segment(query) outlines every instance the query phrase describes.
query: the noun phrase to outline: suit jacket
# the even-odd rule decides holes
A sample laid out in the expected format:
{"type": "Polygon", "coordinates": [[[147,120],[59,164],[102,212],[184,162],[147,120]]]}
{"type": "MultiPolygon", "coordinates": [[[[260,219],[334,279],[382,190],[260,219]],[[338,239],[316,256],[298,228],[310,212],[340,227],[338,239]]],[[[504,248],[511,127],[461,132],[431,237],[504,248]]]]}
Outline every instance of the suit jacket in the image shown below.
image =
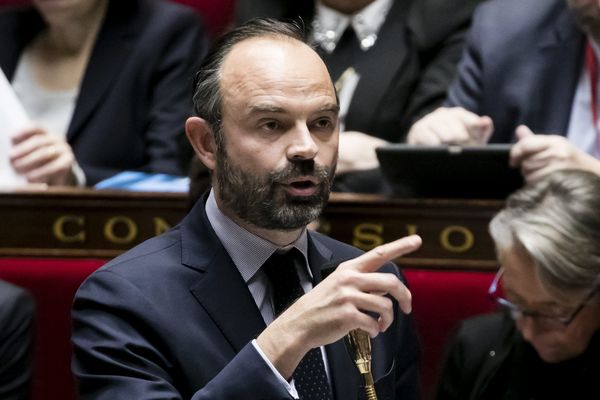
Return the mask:
{"type": "Polygon", "coordinates": [[[0,280],[0,397],[4,400],[26,400],[31,398],[31,389],[33,361],[34,315],[35,309],[33,297],[26,290],[0,280]]]}
{"type": "MultiPolygon", "coordinates": [[[[177,4],[154,0],[133,0],[123,1],[111,0],[81,83],[74,113],[67,132],[67,140],[90,185],[124,170],[138,170],[176,174],[183,174],[178,159],[178,142],[184,134],[185,118],[191,114],[192,76],[205,51],[206,41],[202,25],[194,11],[177,4]]],[[[33,9],[0,15],[0,66],[11,81],[21,53],[25,47],[44,27],[40,17],[33,9]]]]}
{"type": "MultiPolygon", "coordinates": [[[[330,70],[334,82],[348,66],[352,65],[361,76],[350,105],[345,123],[346,130],[360,131],[393,142],[401,142],[413,121],[441,105],[446,95],[446,90],[454,76],[456,66],[462,52],[464,37],[468,28],[473,10],[481,0],[462,0],[458,2],[443,0],[396,0],[379,32],[375,45],[365,53],[359,50],[358,39],[354,45],[355,49],[349,60],[341,54],[338,47],[331,55],[317,48],[330,70]]],[[[314,1],[301,0],[292,2],[284,2],[276,0],[237,0],[236,19],[240,22],[256,16],[269,16],[277,18],[301,18],[309,28],[314,12],[314,1]]]]}
{"type": "MultiPolygon", "coordinates": [[[[265,323],[243,279],[214,232],[206,216],[204,201],[200,199],[181,224],[166,234],[150,240],[110,262],[82,284],[75,297],[73,309],[74,372],[79,380],[81,399],[107,400],[130,399],[290,399],[289,395],[250,342],[265,328],[265,323]]],[[[374,375],[380,399],[416,399],[418,350],[411,319],[400,312],[396,304],[394,325],[373,341],[374,375]]],[[[362,398],[364,390],[359,388],[361,380],[341,340],[326,347],[335,398],[342,400],[362,398]]],[[[316,283],[321,280],[322,268],[359,255],[359,250],[314,232],[309,232],[308,260],[316,283]]],[[[399,273],[392,263],[383,268],[390,272],[399,273]]]]}
{"type": "Polygon", "coordinates": [[[600,331],[593,337],[584,354],[574,359],[554,364],[546,363],[540,359],[533,347],[524,340],[516,328],[514,321],[507,312],[475,317],[463,322],[449,349],[438,389],[436,400],[501,400],[562,399],[600,399],[600,387],[597,382],[600,359],[600,331]]]}
{"type": "Polygon", "coordinates": [[[495,130],[490,142],[508,142],[514,141],[514,130],[520,124],[526,124],[536,132],[566,135],[575,91],[582,68],[585,37],[576,24],[564,0],[491,0],[480,7],[475,13],[463,57],[459,65],[457,78],[450,88],[446,105],[463,107],[477,114],[490,116],[494,120],[495,130]]]}

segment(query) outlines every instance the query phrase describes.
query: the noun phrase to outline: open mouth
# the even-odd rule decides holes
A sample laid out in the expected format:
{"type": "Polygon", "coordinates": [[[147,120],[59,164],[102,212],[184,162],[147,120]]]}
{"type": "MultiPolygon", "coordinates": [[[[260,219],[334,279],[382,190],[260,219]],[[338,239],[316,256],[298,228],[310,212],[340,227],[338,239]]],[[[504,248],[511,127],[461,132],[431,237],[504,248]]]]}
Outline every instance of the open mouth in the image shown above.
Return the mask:
{"type": "Polygon", "coordinates": [[[305,181],[301,181],[291,182],[289,185],[294,188],[299,189],[304,189],[312,187],[313,187],[316,185],[312,182],[307,180],[305,181]]]}
{"type": "Polygon", "coordinates": [[[288,193],[295,196],[309,196],[315,194],[317,190],[318,186],[318,182],[316,178],[310,177],[299,177],[282,183],[283,186],[288,193]]]}

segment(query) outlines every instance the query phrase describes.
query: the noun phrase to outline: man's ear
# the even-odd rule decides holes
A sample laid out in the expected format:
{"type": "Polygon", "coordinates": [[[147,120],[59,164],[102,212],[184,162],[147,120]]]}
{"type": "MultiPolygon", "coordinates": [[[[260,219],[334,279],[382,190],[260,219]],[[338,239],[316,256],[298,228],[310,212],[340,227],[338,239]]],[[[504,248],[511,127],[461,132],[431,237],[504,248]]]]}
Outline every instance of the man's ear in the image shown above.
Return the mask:
{"type": "Polygon", "coordinates": [[[186,120],[185,128],[186,134],[197,156],[204,165],[210,170],[214,170],[216,165],[216,144],[212,129],[207,121],[198,117],[191,117],[186,120]]]}

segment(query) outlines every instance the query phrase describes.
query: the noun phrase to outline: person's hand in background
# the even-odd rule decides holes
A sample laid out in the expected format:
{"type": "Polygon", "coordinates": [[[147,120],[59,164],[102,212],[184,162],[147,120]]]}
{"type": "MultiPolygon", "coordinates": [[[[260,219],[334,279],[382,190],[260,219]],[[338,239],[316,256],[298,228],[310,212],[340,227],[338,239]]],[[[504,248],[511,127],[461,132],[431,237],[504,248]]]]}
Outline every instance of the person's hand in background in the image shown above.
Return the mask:
{"type": "Polygon", "coordinates": [[[557,170],[571,168],[588,170],[600,175],[600,161],[588,154],[578,149],[563,136],[555,135],[543,135],[533,133],[527,126],[521,125],[515,131],[517,139],[516,144],[512,147],[510,155],[510,165],[514,167],[519,167],[524,177],[527,182],[533,182],[550,173],[557,170]]]}
{"type": "Polygon", "coordinates": [[[448,144],[465,145],[486,144],[494,130],[493,122],[489,116],[480,116],[460,107],[441,107],[426,115],[412,125],[407,136],[407,143],[414,145],[444,145],[448,144]]]}
{"type": "Polygon", "coordinates": [[[345,173],[377,168],[379,165],[375,150],[378,147],[384,146],[389,143],[384,140],[361,132],[351,131],[340,132],[339,145],[339,150],[338,161],[336,171],[336,175],[341,175],[345,173]]]}
{"type": "Polygon", "coordinates": [[[75,178],[73,172],[73,168],[75,165],[75,157],[69,144],[64,140],[38,127],[34,127],[20,132],[16,134],[12,137],[12,148],[10,152],[10,160],[12,165],[16,172],[24,176],[31,183],[46,183],[50,185],[75,185],[75,178]]]}

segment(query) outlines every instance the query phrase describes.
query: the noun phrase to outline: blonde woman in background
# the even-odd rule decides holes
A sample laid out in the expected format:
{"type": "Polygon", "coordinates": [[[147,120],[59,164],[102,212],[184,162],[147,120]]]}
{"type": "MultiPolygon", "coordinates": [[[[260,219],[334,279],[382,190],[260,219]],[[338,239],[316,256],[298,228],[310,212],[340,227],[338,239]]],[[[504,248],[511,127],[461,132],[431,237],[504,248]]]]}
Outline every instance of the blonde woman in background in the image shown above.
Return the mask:
{"type": "Polygon", "coordinates": [[[600,386],[597,381],[600,366],[600,176],[581,170],[561,170],[548,176],[534,185],[525,187],[508,198],[506,206],[491,222],[490,231],[495,243],[501,267],[489,290],[490,295],[504,308],[506,312],[470,319],[463,323],[451,348],[439,388],[438,399],[600,399],[600,386]]]}

